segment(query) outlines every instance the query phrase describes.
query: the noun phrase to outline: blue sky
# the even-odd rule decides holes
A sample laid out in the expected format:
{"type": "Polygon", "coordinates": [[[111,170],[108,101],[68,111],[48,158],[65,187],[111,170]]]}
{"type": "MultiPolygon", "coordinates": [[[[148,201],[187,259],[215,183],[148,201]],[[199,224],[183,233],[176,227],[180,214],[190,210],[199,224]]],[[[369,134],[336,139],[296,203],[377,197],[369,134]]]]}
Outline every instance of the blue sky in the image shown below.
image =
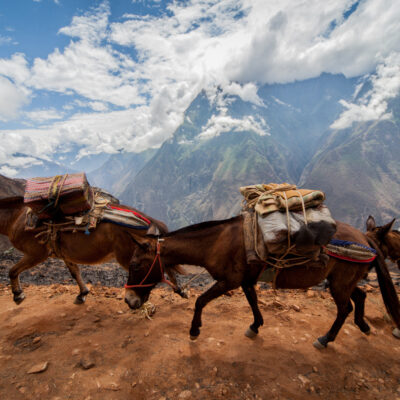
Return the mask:
{"type": "MultiPolygon", "coordinates": [[[[0,4],[0,173],[11,176],[35,159],[16,157],[17,152],[54,161],[67,148],[79,148],[78,157],[99,153],[113,153],[122,148],[126,151],[138,151],[157,146],[170,137],[182,121],[184,111],[201,90],[211,93],[218,87],[228,94],[235,94],[260,106],[256,88],[265,83],[283,83],[315,77],[325,72],[353,77],[370,75],[373,83],[370,94],[356,104],[342,102],[344,113],[333,126],[338,129],[348,126],[354,121],[390,117],[386,112],[387,99],[398,94],[400,86],[400,8],[391,0],[331,0],[322,3],[318,0],[297,1],[283,0],[276,2],[261,0],[196,0],[171,2],[156,0],[3,0],[0,4]]],[[[218,126],[218,115],[213,120],[218,126]]],[[[237,125],[241,121],[229,121],[237,125]]]]}

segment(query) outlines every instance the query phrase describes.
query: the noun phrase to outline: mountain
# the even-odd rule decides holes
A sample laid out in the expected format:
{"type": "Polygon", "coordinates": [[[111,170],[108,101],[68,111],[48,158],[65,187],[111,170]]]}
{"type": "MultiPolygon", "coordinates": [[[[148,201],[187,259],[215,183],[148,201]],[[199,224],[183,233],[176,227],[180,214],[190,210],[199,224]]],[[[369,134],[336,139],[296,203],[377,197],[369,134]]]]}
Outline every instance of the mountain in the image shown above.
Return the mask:
{"type": "Polygon", "coordinates": [[[242,198],[238,187],[258,183],[281,182],[295,183],[300,187],[323,190],[327,196],[327,203],[334,217],[363,229],[367,215],[373,214],[379,223],[388,221],[400,213],[400,157],[400,96],[387,99],[382,104],[387,108],[383,118],[366,122],[354,122],[349,128],[333,130],[332,125],[350,105],[358,112],[369,111],[368,106],[376,104],[376,79],[367,77],[348,79],[341,75],[324,74],[317,78],[285,84],[263,85],[256,93],[240,93],[239,85],[223,90],[219,88],[198,94],[186,111],[182,123],[171,138],[163,143],[160,148],[137,153],[122,153],[82,158],[80,164],[73,164],[82,148],[61,149],[55,156],[57,163],[33,158],[33,167],[20,171],[22,177],[53,175],[70,171],[75,166],[86,166],[90,184],[107,189],[128,205],[132,205],[167,223],[170,229],[206,220],[227,218],[240,212],[242,198]]]}
{"type": "Polygon", "coordinates": [[[327,195],[327,203],[336,218],[364,229],[368,215],[373,215],[380,224],[388,222],[400,213],[400,109],[400,95],[389,102],[388,109],[391,113],[392,118],[355,124],[350,128],[332,132],[308,165],[304,170],[300,183],[304,187],[322,187],[327,195]]]}
{"type": "Polygon", "coordinates": [[[350,98],[358,80],[349,80],[341,76],[324,75],[319,78],[292,84],[264,86],[258,92],[261,102],[257,105],[234,95],[227,96],[218,91],[214,97],[202,91],[186,111],[184,121],[171,139],[164,143],[154,156],[148,161],[120,195],[121,200],[128,204],[133,204],[149,214],[166,222],[171,229],[210,219],[222,219],[239,213],[242,199],[238,189],[244,185],[273,182],[297,182],[325,134],[342,109],[338,100],[350,98]]]}
{"type": "Polygon", "coordinates": [[[111,155],[100,167],[88,174],[88,179],[91,184],[107,190],[118,196],[133,179],[136,175],[155,153],[156,149],[150,149],[139,153],[120,153],[111,155]]]}

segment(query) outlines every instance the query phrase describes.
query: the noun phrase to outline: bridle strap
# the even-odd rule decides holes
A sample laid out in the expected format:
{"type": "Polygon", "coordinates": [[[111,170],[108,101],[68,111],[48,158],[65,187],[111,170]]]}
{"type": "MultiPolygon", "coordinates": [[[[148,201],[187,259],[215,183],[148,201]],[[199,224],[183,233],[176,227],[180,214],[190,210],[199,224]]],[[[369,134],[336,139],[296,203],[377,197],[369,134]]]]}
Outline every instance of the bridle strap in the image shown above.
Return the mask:
{"type": "Polygon", "coordinates": [[[146,284],[144,283],[148,277],[155,266],[158,259],[158,261],[162,278],[160,282],[166,283],[167,284],[171,286],[174,290],[178,290],[177,286],[167,279],[165,278],[163,265],[161,259],[161,244],[162,238],[161,241],[158,237],[157,241],[156,254],[152,264],[149,269],[146,275],[139,284],[133,285],[124,284],[125,289],[140,288],[148,287],[152,287],[156,286],[157,283],[150,283],[146,284]]]}

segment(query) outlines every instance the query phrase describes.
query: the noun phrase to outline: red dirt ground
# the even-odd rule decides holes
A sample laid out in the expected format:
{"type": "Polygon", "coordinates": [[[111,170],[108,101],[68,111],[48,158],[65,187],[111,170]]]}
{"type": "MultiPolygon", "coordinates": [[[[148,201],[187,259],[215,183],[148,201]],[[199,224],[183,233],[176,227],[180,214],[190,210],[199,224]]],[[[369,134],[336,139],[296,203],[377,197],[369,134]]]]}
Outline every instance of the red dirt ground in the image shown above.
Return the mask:
{"type": "Polygon", "coordinates": [[[203,327],[197,342],[190,341],[188,333],[198,289],[192,289],[189,300],[182,299],[166,288],[156,288],[149,299],[157,307],[151,321],[139,311],[131,311],[123,301],[123,289],[93,286],[85,305],[73,305],[77,287],[71,285],[31,286],[24,285],[27,298],[20,306],[14,305],[9,286],[0,284],[0,399],[63,399],[91,400],[100,399],[305,399],[400,399],[400,342],[391,335],[392,324],[386,314],[378,289],[368,287],[366,314],[373,333],[365,337],[354,324],[350,315],[335,342],[322,351],[315,349],[311,342],[327,331],[334,319],[336,307],[327,291],[288,291],[258,290],[261,308],[265,322],[258,337],[252,340],[245,337],[244,332],[252,321],[251,311],[241,290],[234,291],[231,296],[223,296],[210,303],[203,312],[203,327]],[[33,374],[27,373],[34,365],[48,363],[45,371],[33,374]]]}

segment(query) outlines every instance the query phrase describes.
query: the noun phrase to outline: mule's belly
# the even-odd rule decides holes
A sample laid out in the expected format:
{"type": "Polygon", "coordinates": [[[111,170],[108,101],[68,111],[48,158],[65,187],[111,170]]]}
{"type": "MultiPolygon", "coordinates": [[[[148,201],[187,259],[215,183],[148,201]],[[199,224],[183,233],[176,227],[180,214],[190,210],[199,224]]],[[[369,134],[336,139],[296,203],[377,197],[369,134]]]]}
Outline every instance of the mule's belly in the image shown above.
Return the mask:
{"type": "Polygon", "coordinates": [[[114,248],[112,241],[93,232],[89,235],[85,235],[84,233],[79,233],[63,234],[60,239],[59,246],[62,255],[65,260],[75,263],[82,264],[96,264],[109,261],[115,258],[114,248]]]}
{"type": "Polygon", "coordinates": [[[321,255],[320,261],[311,261],[307,264],[290,267],[279,270],[275,280],[276,288],[287,289],[303,289],[317,285],[327,277],[334,263],[325,255],[321,255]]]}

